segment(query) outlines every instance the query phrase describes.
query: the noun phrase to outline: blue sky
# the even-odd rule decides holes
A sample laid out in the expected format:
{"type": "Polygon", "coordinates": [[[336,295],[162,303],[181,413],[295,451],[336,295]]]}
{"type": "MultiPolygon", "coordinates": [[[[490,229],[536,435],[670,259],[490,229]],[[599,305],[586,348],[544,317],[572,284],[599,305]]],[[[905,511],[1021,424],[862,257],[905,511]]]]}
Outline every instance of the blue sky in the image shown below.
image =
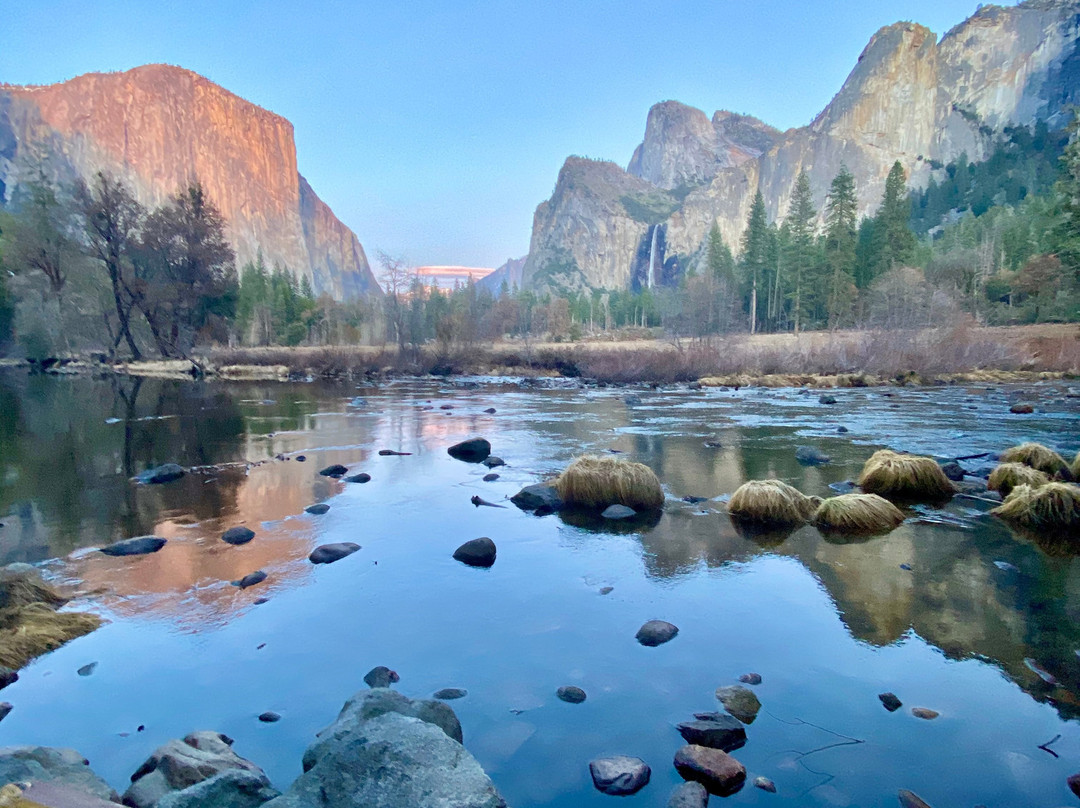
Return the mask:
{"type": "Polygon", "coordinates": [[[977,9],[971,0],[671,0],[667,2],[558,0],[543,3],[431,0],[376,2],[256,0],[38,0],[6,4],[0,29],[0,82],[52,83],[86,72],[125,69],[154,61],[183,65],[294,122],[300,170],[320,195],[357,234],[371,257],[378,248],[417,264],[497,265],[527,252],[533,211],[551,192],[563,159],[572,154],[609,159],[625,166],[643,133],[648,108],[657,101],[675,99],[711,112],[721,108],[755,115],[780,129],[804,125],[833,97],[874,31],[899,19],[920,22],[940,35],[977,9]]]}

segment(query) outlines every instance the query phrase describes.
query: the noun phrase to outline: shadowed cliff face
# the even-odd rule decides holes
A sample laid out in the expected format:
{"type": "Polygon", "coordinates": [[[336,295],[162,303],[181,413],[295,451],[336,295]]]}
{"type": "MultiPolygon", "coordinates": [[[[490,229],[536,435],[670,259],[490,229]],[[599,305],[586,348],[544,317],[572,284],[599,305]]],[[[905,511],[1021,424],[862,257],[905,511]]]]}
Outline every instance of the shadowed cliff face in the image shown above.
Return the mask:
{"type": "Polygon", "coordinates": [[[298,175],[292,123],[229,92],[195,73],[167,65],[150,65],[119,73],[85,75],[60,84],[38,87],[0,86],[0,179],[9,200],[30,160],[45,158],[55,179],[66,182],[104,170],[126,180],[144,205],[155,206],[197,177],[228,221],[230,237],[240,264],[253,259],[260,248],[268,265],[280,262],[299,277],[308,277],[315,291],[343,299],[378,291],[360,243],[298,175]]]}
{"type": "Polygon", "coordinates": [[[1046,121],[1052,128],[1064,125],[1070,106],[1080,101],[1080,3],[1075,0],[1030,0],[1014,7],[986,6],[939,40],[925,27],[904,21],[876,32],[838,94],[810,125],[781,133],[753,118],[718,111],[710,122],[703,112],[671,100],[655,105],[649,112],[644,139],[624,172],[596,173],[587,185],[565,181],[573,174],[564,168],[552,198],[539,207],[534,221],[533,248],[525,274],[527,283],[545,280],[549,263],[576,264],[583,286],[625,288],[634,251],[619,227],[624,212],[595,202],[624,191],[603,191],[602,182],[623,186],[631,177],[652,184],[656,196],[671,206],[654,205],[645,225],[664,223],[669,253],[693,260],[715,221],[729,247],[738,244],[755,191],[761,188],[771,219],[785,216],[799,171],[807,171],[820,216],[828,187],[843,164],[854,174],[860,215],[872,214],[880,202],[888,170],[899,159],[912,186],[923,186],[932,175],[931,161],[950,162],[965,153],[978,161],[1005,126],[1046,121]],[[573,223],[560,211],[572,211],[573,223]]]}

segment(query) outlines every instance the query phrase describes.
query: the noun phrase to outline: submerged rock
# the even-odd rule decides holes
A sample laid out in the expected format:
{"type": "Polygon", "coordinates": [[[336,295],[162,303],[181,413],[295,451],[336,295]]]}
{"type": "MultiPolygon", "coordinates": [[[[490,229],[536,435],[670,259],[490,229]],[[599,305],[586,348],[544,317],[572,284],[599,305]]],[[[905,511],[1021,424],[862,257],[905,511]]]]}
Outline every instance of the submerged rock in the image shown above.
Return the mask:
{"type": "Polygon", "coordinates": [[[722,750],[694,745],[685,745],[675,755],[674,764],[676,769],[684,779],[701,783],[710,793],[722,796],[730,795],[741,788],[746,778],[745,766],[722,750]]]}
{"type": "Polygon", "coordinates": [[[898,793],[898,797],[901,808],[931,808],[925,801],[911,791],[902,788],[898,793]]]}
{"type": "Polygon", "coordinates": [[[223,542],[233,545],[242,545],[251,541],[256,535],[254,531],[244,526],[235,526],[227,530],[223,533],[221,538],[223,542]]]}
{"type": "Polygon", "coordinates": [[[433,694],[433,698],[440,700],[454,700],[466,697],[468,692],[464,689],[458,688],[443,688],[433,694]]]}
{"type": "Polygon", "coordinates": [[[965,475],[965,471],[961,465],[955,461],[949,461],[940,464],[943,472],[948,479],[955,482],[963,481],[965,475]]]}
{"type": "Polygon", "coordinates": [[[1077,797],[1080,797],[1080,772],[1069,776],[1066,781],[1069,788],[1077,797]]]}
{"type": "Polygon", "coordinates": [[[606,519],[619,520],[635,517],[638,513],[633,509],[620,504],[612,504],[602,511],[601,516],[606,519]]]}
{"type": "Polygon", "coordinates": [[[483,476],[483,481],[489,482],[497,480],[501,477],[498,473],[490,473],[483,476]]]}
{"type": "Polygon", "coordinates": [[[527,511],[535,511],[542,508],[548,508],[549,513],[564,508],[564,503],[553,485],[543,483],[526,486],[511,498],[511,502],[520,509],[527,511]]]}
{"type": "Polygon", "coordinates": [[[721,701],[727,711],[736,718],[745,724],[750,724],[755,720],[761,704],[757,696],[749,689],[740,685],[734,685],[719,688],[715,691],[716,698],[721,701]]]}
{"type": "Polygon", "coordinates": [[[585,691],[578,687],[574,686],[560,686],[556,693],[557,697],[564,702],[576,704],[584,702],[587,697],[585,691]]]}
{"type": "Polygon", "coordinates": [[[636,635],[636,639],[641,645],[649,647],[656,647],[669,641],[677,635],[679,630],[676,626],[668,622],[660,620],[650,620],[641,626],[636,635]]]}
{"type": "Polygon", "coordinates": [[[370,474],[362,472],[355,475],[352,475],[345,478],[346,482],[355,483],[364,483],[368,482],[372,479],[370,474]]]}
{"type": "Polygon", "coordinates": [[[91,770],[87,760],[74,749],[24,745],[0,748],[0,783],[27,782],[32,784],[45,783],[66,787],[76,792],[105,801],[118,801],[118,797],[111,787],[91,770]]]}
{"type": "Polygon", "coordinates": [[[236,754],[232,747],[232,740],[223,734],[209,731],[191,733],[182,740],[172,740],[157,749],[132,776],[132,783],[123,796],[123,803],[131,808],[155,808],[162,799],[171,792],[181,791],[229,770],[242,770],[253,776],[265,787],[271,786],[265,774],[258,766],[236,754]]]}
{"type": "Polygon", "coordinates": [[[98,664],[96,661],[82,666],[76,670],[78,675],[82,677],[87,677],[93,674],[98,664]]]}
{"type": "Polygon", "coordinates": [[[823,395],[819,397],[819,403],[825,405],[834,405],[837,403],[837,399],[831,395],[823,395]]]}
{"type": "Polygon", "coordinates": [[[166,543],[166,539],[154,536],[142,536],[119,541],[100,549],[102,553],[112,556],[130,556],[154,553],[160,550],[166,543]]]}
{"type": "Polygon", "coordinates": [[[447,453],[456,459],[468,462],[478,463],[483,461],[488,458],[491,452],[491,446],[490,442],[483,438],[472,438],[449,447],[447,453]]]}
{"type": "Polygon", "coordinates": [[[138,482],[144,484],[162,484],[174,481],[184,476],[186,472],[184,468],[174,463],[167,463],[160,466],[145,470],[134,477],[138,482]]]}
{"type": "Polygon", "coordinates": [[[327,564],[335,562],[352,554],[361,549],[360,545],[350,542],[342,542],[338,543],[329,543],[315,548],[309,556],[309,560],[314,564],[327,564]]]}
{"type": "Polygon", "coordinates": [[[413,701],[392,690],[376,689],[358,693],[345,704],[335,722],[318,734],[318,739],[303,753],[303,773],[283,795],[265,804],[266,808],[311,808],[318,805],[339,808],[505,808],[505,803],[474,757],[460,745],[460,725],[450,706],[436,701],[413,701]]]}
{"type": "Polygon", "coordinates": [[[709,795],[704,786],[697,782],[690,781],[676,787],[670,796],[666,808],[708,808],[709,795]]]}
{"type": "Polygon", "coordinates": [[[387,449],[382,449],[377,453],[381,456],[407,456],[413,454],[410,452],[404,452],[393,450],[387,449]]]}
{"type": "Polygon", "coordinates": [[[919,707],[916,707],[911,710],[912,715],[918,718],[926,720],[932,720],[939,717],[940,713],[932,709],[919,707]]]}
{"type": "Polygon", "coordinates": [[[400,682],[400,677],[398,673],[385,666],[377,666],[364,675],[364,681],[370,688],[386,688],[395,683],[400,682]]]}
{"type": "Polygon", "coordinates": [[[799,464],[809,466],[824,465],[831,462],[831,457],[815,447],[809,446],[797,446],[795,453],[796,460],[799,464]]]}
{"type": "Polygon", "coordinates": [[[466,542],[457,548],[453,555],[454,559],[470,566],[481,567],[490,567],[495,563],[497,550],[494,542],[489,537],[481,537],[466,542]]]}
{"type": "Polygon", "coordinates": [[[496,456],[490,456],[482,461],[482,464],[489,468],[493,468],[506,465],[504,460],[496,456]]]}
{"type": "Polygon", "coordinates": [[[496,409],[492,407],[485,409],[483,412],[487,414],[494,414],[496,413],[496,409]]]}
{"type": "Polygon", "coordinates": [[[755,787],[770,793],[776,793],[777,789],[775,783],[771,780],[763,776],[759,776],[754,779],[753,784],[755,787]]]}
{"type": "Polygon", "coordinates": [[[13,709],[13,705],[9,702],[3,701],[5,702],[0,702],[0,721],[7,717],[13,709]]]}
{"type": "Polygon", "coordinates": [[[651,776],[651,768],[640,758],[621,755],[595,759],[588,764],[595,788],[605,794],[619,796],[632,795],[648,784],[651,776]]]}
{"type": "Polygon", "coordinates": [[[1010,413],[1017,414],[1030,414],[1034,413],[1034,406],[1029,403],[1015,403],[1010,408],[1010,413]]]}

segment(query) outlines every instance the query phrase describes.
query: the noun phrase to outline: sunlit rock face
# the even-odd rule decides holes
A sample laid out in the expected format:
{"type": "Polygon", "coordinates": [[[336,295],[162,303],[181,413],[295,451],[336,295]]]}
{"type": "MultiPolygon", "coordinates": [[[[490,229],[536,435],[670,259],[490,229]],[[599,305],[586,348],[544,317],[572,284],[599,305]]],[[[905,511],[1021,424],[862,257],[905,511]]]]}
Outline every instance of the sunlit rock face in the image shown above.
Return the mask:
{"type": "Polygon", "coordinates": [[[312,283],[313,291],[344,299],[379,292],[357,237],[335,217],[298,172],[292,123],[251,103],[190,71],[168,65],[148,65],[121,73],[87,74],[59,84],[36,87],[0,86],[0,183],[8,202],[33,163],[44,157],[51,178],[66,182],[104,170],[127,181],[143,205],[155,206],[197,177],[228,221],[229,235],[240,263],[254,259],[260,248],[269,267],[279,263],[312,283]]]}
{"type": "Polygon", "coordinates": [[[1052,128],[1065,125],[1070,105],[1080,102],[1080,4],[1075,0],[1030,0],[1014,7],[987,6],[940,38],[923,26],[903,21],[875,33],[838,94],[809,125],[782,133],[753,118],[718,111],[711,121],[703,112],[671,100],[656,105],[649,111],[644,138],[623,173],[610,164],[589,173],[588,182],[577,182],[569,160],[550,199],[537,209],[525,282],[541,287],[559,276],[548,268],[573,264],[577,287],[628,288],[632,279],[628,270],[649,224],[663,226],[668,256],[678,254],[684,267],[701,257],[703,243],[715,221],[728,246],[737,250],[753,196],[760,188],[771,218],[785,217],[798,173],[808,172],[817,210],[823,215],[828,186],[844,164],[854,175],[860,215],[872,214],[880,203],[887,173],[899,159],[912,186],[923,186],[937,167],[965,154],[978,161],[1006,126],[1046,121],[1052,128]],[[626,195],[632,180],[642,180],[652,187],[653,203],[644,210],[612,203],[626,195]]]}

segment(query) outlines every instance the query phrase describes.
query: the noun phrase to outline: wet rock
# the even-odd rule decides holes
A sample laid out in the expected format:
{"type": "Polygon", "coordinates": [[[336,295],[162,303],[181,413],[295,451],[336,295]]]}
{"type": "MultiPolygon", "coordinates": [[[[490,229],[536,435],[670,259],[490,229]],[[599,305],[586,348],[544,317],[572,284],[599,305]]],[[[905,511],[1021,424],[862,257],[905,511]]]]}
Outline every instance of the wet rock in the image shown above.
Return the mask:
{"type": "Polygon", "coordinates": [[[101,548],[101,552],[110,556],[130,556],[154,553],[160,550],[166,543],[166,539],[154,536],[143,536],[123,540],[101,548]]]}
{"type": "Polygon", "coordinates": [[[635,394],[630,394],[622,398],[625,404],[630,407],[640,406],[642,404],[642,400],[640,396],[635,394]]]}
{"type": "Polygon", "coordinates": [[[465,689],[457,688],[443,688],[433,694],[433,698],[440,700],[455,700],[467,696],[467,692],[465,689]]]}
{"type": "Polygon", "coordinates": [[[932,709],[919,707],[916,707],[911,710],[912,715],[918,718],[926,720],[932,720],[938,717],[940,713],[932,709]]]}
{"type": "Polygon", "coordinates": [[[1068,777],[1066,781],[1069,788],[1077,797],[1080,797],[1080,773],[1076,773],[1068,777]]]}
{"type": "Polygon", "coordinates": [[[823,395],[819,397],[819,403],[825,405],[834,405],[837,403],[837,399],[831,395],[823,395]]]}
{"type": "Polygon", "coordinates": [[[684,496],[680,500],[689,504],[697,504],[701,502],[707,501],[708,498],[704,497],[696,496],[684,496]]]}
{"type": "Polygon", "coordinates": [[[501,505],[489,502],[474,494],[470,499],[470,503],[477,507],[484,506],[496,508],[505,508],[506,506],[501,505]]]}
{"type": "Polygon", "coordinates": [[[685,779],[701,783],[712,794],[723,796],[730,795],[742,787],[746,778],[745,766],[722,750],[695,745],[686,745],[679,749],[675,756],[674,765],[679,774],[685,779]]]}
{"type": "Polygon", "coordinates": [[[482,537],[466,542],[457,548],[453,555],[453,558],[467,565],[477,567],[490,567],[495,563],[496,555],[496,547],[493,541],[487,537],[482,537]]]}
{"type": "Polygon", "coordinates": [[[641,645],[649,647],[656,647],[673,639],[678,633],[678,627],[668,622],[660,620],[650,620],[641,626],[636,635],[636,639],[641,645]]]}
{"type": "Polygon", "coordinates": [[[739,676],[739,681],[745,684],[756,685],[761,684],[762,678],[759,674],[751,672],[751,673],[744,674],[739,676]]]}
{"type": "Polygon", "coordinates": [[[272,711],[268,711],[261,713],[258,717],[258,721],[265,723],[275,723],[281,720],[281,715],[272,711]]]}
{"type": "Polygon", "coordinates": [[[264,778],[255,773],[240,769],[236,769],[223,772],[185,789],[167,794],[157,804],[156,808],[256,808],[280,795],[278,791],[264,782],[264,778]]]}
{"type": "Polygon", "coordinates": [[[846,427],[841,425],[836,429],[837,433],[841,434],[845,434],[849,432],[849,429],[846,427]]]}
{"type": "Polygon", "coordinates": [[[637,515],[637,512],[631,508],[620,504],[614,504],[607,507],[601,514],[604,519],[619,520],[633,517],[637,515]]]}
{"type": "Polygon", "coordinates": [[[81,794],[108,802],[118,800],[117,795],[109,785],[91,770],[86,759],[74,749],[33,746],[26,745],[0,748],[0,783],[27,782],[35,785],[41,783],[64,787],[81,794]]]}
{"type": "Polygon", "coordinates": [[[795,453],[795,459],[800,465],[809,466],[825,465],[831,462],[831,457],[815,447],[809,446],[797,446],[795,453]]]}
{"type": "Polygon", "coordinates": [[[174,463],[168,463],[160,466],[145,470],[134,477],[138,482],[144,484],[162,484],[174,481],[184,476],[186,472],[184,468],[174,463]]]}
{"type": "Polygon", "coordinates": [[[544,483],[539,483],[526,486],[511,498],[511,502],[521,510],[534,511],[543,507],[551,508],[549,512],[560,510],[564,504],[554,486],[544,483]]]}
{"type": "Polygon", "coordinates": [[[754,779],[753,784],[755,787],[770,793],[776,793],[777,789],[775,783],[771,780],[763,776],[759,776],[754,779]]]}
{"type": "Polygon", "coordinates": [[[253,605],[261,605],[269,602],[269,598],[265,597],[259,597],[253,601],[253,605]]]}
{"type": "Polygon", "coordinates": [[[456,459],[467,462],[478,463],[488,458],[491,452],[491,445],[485,438],[473,438],[461,442],[449,447],[447,453],[456,459]]]}
{"type": "Polygon", "coordinates": [[[233,585],[243,589],[256,585],[266,580],[267,575],[263,570],[258,570],[248,574],[238,580],[231,582],[233,585]]]}
{"type": "Polygon", "coordinates": [[[19,675],[17,672],[8,668],[0,666],[0,690],[18,681],[19,675]]]}
{"type": "Polygon", "coordinates": [[[325,503],[317,503],[305,508],[305,512],[314,515],[322,515],[328,512],[331,507],[325,503]]]}
{"type": "Polygon", "coordinates": [[[339,543],[329,543],[315,548],[309,556],[309,560],[314,564],[327,564],[335,562],[352,554],[361,549],[360,545],[350,542],[343,542],[339,543]]]}
{"type": "Polygon", "coordinates": [[[444,404],[439,407],[442,410],[449,410],[454,409],[454,405],[450,404],[444,404]]]}
{"type": "Polygon", "coordinates": [[[235,526],[225,531],[221,537],[222,541],[232,545],[242,545],[251,541],[256,535],[254,531],[244,526],[235,526]]]}
{"type": "Polygon", "coordinates": [[[486,408],[483,412],[487,414],[494,414],[496,413],[496,409],[492,407],[490,408],[486,408]]]}
{"type": "Polygon", "coordinates": [[[620,755],[595,759],[588,764],[595,788],[608,795],[622,796],[634,794],[649,783],[652,769],[640,758],[620,755]]]}
{"type": "Polygon", "coordinates": [[[903,706],[899,698],[894,694],[890,692],[886,692],[878,695],[878,697],[887,711],[894,712],[903,706]]]}
{"type": "Polygon", "coordinates": [[[490,456],[480,462],[489,468],[493,468],[506,465],[505,461],[496,456],[490,456]]]}
{"type": "Polygon", "coordinates": [[[846,481],[837,482],[827,485],[831,489],[839,494],[858,493],[858,486],[852,481],[848,480],[846,481]]]}
{"type": "Polygon", "coordinates": [[[688,744],[730,751],[744,746],[747,739],[743,725],[733,716],[715,713],[715,717],[679,723],[676,728],[688,744]]]}
{"type": "Polygon", "coordinates": [[[955,461],[949,461],[944,463],[940,463],[941,468],[946,477],[952,481],[962,481],[965,476],[965,471],[961,465],[955,461]]]}
{"type": "Polygon", "coordinates": [[[77,675],[83,677],[87,677],[93,674],[96,669],[98,662],[95,661],[82,666],[77,669],[77,675]]]}
{"type": "Polygon", "coordinates": [[[599,592],[600,595],[606,595],[613,591],[614,587],[610,586],[605,586],[600,589],[599,592]]]}
{"type": "Polygon", "coordinates": [[[901,808],[931,808],[928,804],[914,793],[905,789],[901,789],[898,793],[898,797],[901,808]]]}
{"type": "Polygon", "coordinates": [[[385,666],[377,666],[364,675],[364,682],[371,688],[387,688],[391,685],[400,681],[400,677],[398,673],[385,666]]]}
{"type": "Polygon", "coordinates": [[[344,465],[338,464],[332,464],[319,471],[319,475],[334,478],[339,478],[346,475],[348,473],[348,469],[344,465]]]}
{"type": "Polygon", "coordinates": [[[686,782],[674,789],[670,796],[666,808],[708,808],[709,795],[704,786],[696,782],[686,782]]]}
{"type": "Polygon", "coordinates": [[[298,462],[306,462],[307,459],[306,456],[301,454],[296,456],[295,459],[298,462]]]}
{"type": "Polygon", "coordinates": [[[703,445],[707,448],[718,449],[723,448],[721,441],[712,440],[708,440],[710,441],[705,441],[703,445]]]}
{"type": "Polygon", "coordinates": [[[158,748],[132,776],[132,783],[123,796],[123,803],[132,808],[153,808],[170,792],[181,791],[229,770],[238,769],[253,775],[265,788],[270,785],[264,773],[259,767],[236,754],[231,747],[233,741],[222,733],[203,731],[193,733],[180,740],[173,740],[158,748]]]}
{"type": "Polygon", "coordinates": [[[412,701],[392,690],[376,689],[362,691],[349,700],[336,719],[303,754],[303,773],[282,796],[266,804],[266,808],[310,808],[317,805],[338,808],[370,808],[374,806],[422,808],[502,808],[506,805],[475,759],[460,744],[460,725],[450,706],[436,701],[412,701]]]}
{"type": "Polygon", "coordinates": [[[501,477],[498,473],[490,473],[483,476],[483,481],[490,482],[497,480],[501,477]]]}
{"type": "Polygon", "coordinates": [[[558,688],[556,694],[559,699],[565,702],[576,704],[584,702],[587,696],[584,690],[575,686],[563,686],[558,688]]]}
{"type": "Polygon", "coordinates": [[[372,479],[370,474],[362,472],[355,475],[352,475],[345,478],[345,482],[356,483],[367,483],[372,479]]]}
{"type": "Polygon", "coordinates": [[[1015,403],[1010,408],[1010,413],[1017,414],[1030,414],[1034,413],[1034,406],[1029,403],[1015,403]]]}
{"type": "Polygon", "coordinates": [[[747,688],[740,685],[733,685],[719,688],[715,692],[717,699],[721,701],[727,711],[745,724],[749,724],[754,721],[762,705],[755,694],[747,688]]]}
{"type": "Polygon", "coordinates": [[[407,456],[413,454],[410,452],[404,452],[393,450],[387,449],[382,449],[377,453],[381,456],[407,456]]]}
{"type": "Polygon", "coordinates": [[[0,702],[0,721],[7,717],[13,709],[13,705],[9,702],[3,701],[5,702],[0,702]]]}

